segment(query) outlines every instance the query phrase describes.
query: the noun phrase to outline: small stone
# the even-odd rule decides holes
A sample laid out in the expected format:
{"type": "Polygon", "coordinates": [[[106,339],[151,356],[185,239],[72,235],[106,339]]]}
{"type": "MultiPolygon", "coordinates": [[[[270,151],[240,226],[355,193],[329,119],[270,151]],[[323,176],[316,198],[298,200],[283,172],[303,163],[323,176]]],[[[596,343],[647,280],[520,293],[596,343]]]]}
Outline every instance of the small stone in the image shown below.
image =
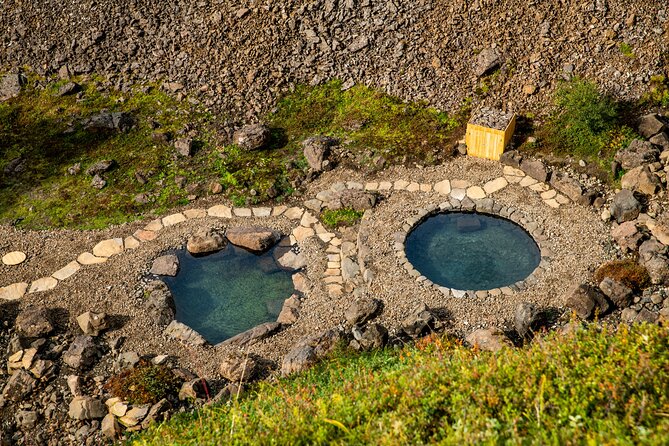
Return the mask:
{"type": "Polygon", "coordinates": [[[511,347],[512,344],[506,335],[502,331],[497,328],[488,328],[486,329],[479,329],[473,332],[466,337],[466,341],[473,346],[476,346],[484,351],[497,352],[506,347],[511,347]]]}
{"type": "Polygon", "coordinates": [[[139,247],[140,245],[140,241],[134,237],[133,236],[129,236],[125,238],[124,239],[124,248],[127,249],[135,249],[139,247]]]}
{"type": "Polygon", "coordinates": [[[90,311],[83,313],[77,317],[77,321],[83,333],[90,336],[98,336],[101,332],[109,327],[109,322],[106,313],[96,313],[90,311]]]}
{"type": "Polygon", "coordinates": [[[352,326],[357,325],[361,325],[365,323],[376,316],[381,309],[381,302],[375,299],[363,298],[352,303],[346,310],[344,314],[347,323],[352,326]]]}
{"type": "Polygon", "coordinates": [[[176,255],[171,254],[167,255],[161,256],[154,260],[151,268],[149,272],[156,275],[176,276],[179,268],[179,261],[176,255]]]}
{"type": "Polygon", "coordinates": [[[293,235],[295,238],[297,242],[301,242],[306,239],[310,237],[315,235],[315,230],[311,228],[308,228],[301,226],[298,227],[293,230],[293,235]]]}
{"type": "Polygon", "coordinates": [[[107,413],[106,407],[100,400],[85,396],[77,396],[70,402],[68,414],[72,419],[79,420],[87,420],[103,418],[107,413]]]}
{"type": "Polygon", "coordinates": [[[283,325],[290,325],[294,323],[298,320],[299,316],[299,311],[301,306],[301,302],[298,295],[294,294],[289,298],[285,300],[281,312],[277,318],[277,322],[283,325]]]}
{"type": "Polygon", "coordinates": [[[222,361],[219,369],[222,376],[229,381],[238,383],[243,382],[247,382],[255,375],[257,367],[257,363],[250,355],[237,352],[230,352],[222,361]]]}
{"type": "Polygon", "coordinates": [[[74,369],[82,369],[90,367],[95,360],[98,352],[98,348],[94,342],[92,336],[76,336],[69,348],[62,356],[63,362],[74,369]]]}
{"type": "Polygon", "coordinates": [[[207,215],[207,211],[203,209],[189,209],[184,211],[183,210],[183,215],[188,219],[198,219],[205,218],[207,215]]]}
{"type": "Polygon", "coordinates": [[[181,213],[177,213],[167,216],[162,219],[162,223],[164,227],[172,226],[183,222],[187,220],[185,216],[181,213]]]}
{"type": "Polygon", "coordinates": [[[123,242],[123,238],[116,238],[112,239],[104,240],[94,246],[93,251],[93,255],[100,257],[110,257],[118,254],[122,252],[124,248],[123,242]]]}
{"type": "Polygon", "coordinates": [[[269,142],[271,133],[269,127],[262,124],[254,124],[250,125],[247,125],[234,132],[233,137],[233,143],[245,150],[257,150],[263,148],[269,142]]]}
{"type": "Polygon", "coordinates": [[[232,210],[229,206],[222,205],[211,206],[207,211],[208,215],[212,217],[219,218],[225,218],[229,219],[232,218],[232,210]]]}
{"type": "Polygon", "coordinates": [[[66,279],[70,277],[80,270],[81,266],[77,261],[72,261],[64,267],[57,271],[52,274],[52,277],[56,279],[61,281],[66,279]]]}
{"type": "Polygon", "coordinates": [[[121,429],[114,415],[110,414],[106,414],[101,423],[101,431],[104,436],[110,439],[114,440],[118,438],[121,434],[121,429]]]}
{"type": "Polygon", "coordinates": [[[177,139],[174,143],[174,147],[179,154],[185,157],[191,157],[193,154],[194,146],[194,142],[192,138],[183,138],[177,139]]]}
{"type": "Polygon", "coordinates": [[[51,321],[51,316],[49,310],[43,307],[32,307],[21,311],[17,317],[14,324],[17,331],[23,336],[30,338],[38,338],[47,336],[53,331],[54,327],[51,321]]]}
{"type": "Polygon", "coordinates": [[[489,195],[494,193],[504,188],[508,185],[508,181],[503,177],[499,177],[486,183],[483,187],[484,192],[489,195]]]}
{"type": "Polygon", "coordinates": [[[28,293],[34,293],[48,291],[53,289],[58,285],[58,280],[52,277],[45,277],[36,280],[31,283],[28,293]]]}
{"type": "Polygon", "coordinates": [[[140,406],[134,406],[127,411],[125,415],[119,418],[119,422],[123,425],[127,427],[131,427],[135,426],[141,422],[145,417],[148,413],[150,406],[146,405],[142,405],[140,406]]]}

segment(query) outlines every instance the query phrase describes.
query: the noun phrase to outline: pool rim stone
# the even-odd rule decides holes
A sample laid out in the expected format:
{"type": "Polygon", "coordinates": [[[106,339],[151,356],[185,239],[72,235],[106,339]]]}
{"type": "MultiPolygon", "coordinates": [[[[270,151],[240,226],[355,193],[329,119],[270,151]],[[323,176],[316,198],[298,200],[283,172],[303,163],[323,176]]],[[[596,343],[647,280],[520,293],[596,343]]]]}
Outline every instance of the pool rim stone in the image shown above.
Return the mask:
{"type": "Polygon", "coordinates": [[[490,198],[486,198],[479,200],[471,200],[465,199],[466,203],[456,200],[452,200],[438,204],[432,204],[415,210],[413,215],[405,220],[400,231],[394,234],[394,241],[393,246],[397,260],[409,276],[414,279],[416,283],[425,288],[430,288],[441,293],[446,297],[459,298],[477,298],[482,299],[490,297],[509,296],[524,290],[538,282],[551,260],[552,250],[547,246],[548,238],[539,224],[514,207],[501,204],[490,198]],[[522,228],[535,241],[540,253],[540,261],[538,266],[525,278],[507,286],[483,290],[458,290],[434,283],[413,266],[406,256],[405,243],[408,236],[413,230],[430,217],[446,213],[476,213],[509,220],[522,228]]]}

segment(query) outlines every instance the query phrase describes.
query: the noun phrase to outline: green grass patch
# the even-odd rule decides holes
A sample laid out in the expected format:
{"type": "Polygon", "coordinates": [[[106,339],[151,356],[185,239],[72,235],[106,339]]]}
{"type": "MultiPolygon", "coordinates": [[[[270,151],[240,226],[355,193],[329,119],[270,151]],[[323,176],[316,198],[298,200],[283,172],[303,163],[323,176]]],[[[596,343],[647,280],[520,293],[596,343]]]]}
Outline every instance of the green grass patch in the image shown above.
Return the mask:
{"type": "Polygon", "coordinates": [[[622,54],[626,57],[632,59],[636,57],[630,44],[626,43],[627,42],[623,42],[619,44],[619,49],[621,53],[622,54]]]}
{"type": "Polygon", "coordinates": [[[657,75],[651,77],[648,91],[643,96],[641,100],[642,105],[647,106],[659,106],[665,108],[669,108],[669,79],[664,75],[657,75]]]}
{"type": "Polygon", "coordinates": [[[436,163],[448,154],[457,128],[465,120],[464,113],[454,118],[419,103],[406,103],[371,88],[358,85],[344,92],[340,81],[332,81],[316,87],[300,86],[279,101],[275,110],[265,118],[272,129],[272,140],[266,149],[248,152],[233,145],[223,146],[216,129],[217,118],[200,106],[177,100],[155,86],[141,86],[128,93],[100,87],[106,81],[93,77],[75,79],[84,87],[80,95],[61,97],[57,94],[64,81],[30,77],[28,85],[19,97],[0,104],[0,170],[21,159],[21,172],[0,176],[0,222],[36,229],[58,227],[81,228],[100,228],[129,221],[146,214],[159,214],[186,202],[190,193],[205,195],[211,182],[218,181],[235,205],[249,205],[271,200],[281,201],[303,182],[308,167],[301,151],[301,143],[306,137],[322,134],[338,137],[353,154],[355,166],[365,166],[379,155],[391,163],[415,160],[423,164],[436,163]],[[137,125],[127,133],[88,131],[82,123],[102,110],[131,113],[137,125]],[[190,158],[176,156],[171,143],[155,138],[162,133],[176,139],[186,129],[195,132],[198,151],[190,158]],[[90,187],[91,178],[84,173],[87,167],[101,159],[115,159],[118,168],[104,175],[108,185],[101,191],[90,187]],[[176,184],[178,177],[186,178],[186,185],[197,185],[196,190],[187,191],[176,184]],[[82,173],[68,176],[67,167],[81,163],[82,173]],[[140,194],[145,195],[144,203],[134,200],[140,194]]]}
{"type": "Polygon", "coordinates": [[[341,226],[351,226],[357,223],[362,218],[364,211],[357,210],[349,208],[345,208],[334,210],[326,209],[321,214],[321,221],[329,228],[335,228],[341,226]]]}
{"type": "Polygon", "coordinates": [[[653,325],[599,329],[592,324],[588,329],[562,336],[552,334],[524,349],[510,349],[494,354],[466,348],[447,338],[432,336],[419,341],[417,345],[362,354],[341,352],[310,370],[293,378],[259,383],[239,400],[178,416],[131,439],[133,445],[159,445],[276,444],[285,445],[336,444],[664,444],[669,436],[669,341],[667,329],[653,325]]]}

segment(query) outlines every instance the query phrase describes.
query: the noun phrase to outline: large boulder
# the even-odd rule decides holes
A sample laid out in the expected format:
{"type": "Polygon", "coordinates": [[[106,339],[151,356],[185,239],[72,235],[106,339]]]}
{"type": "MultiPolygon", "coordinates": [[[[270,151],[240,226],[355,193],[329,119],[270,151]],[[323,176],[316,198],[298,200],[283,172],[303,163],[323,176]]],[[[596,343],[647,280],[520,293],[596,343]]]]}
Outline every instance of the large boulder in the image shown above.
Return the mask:
{"type": "Polygon", "coordinates": [[[422,302],[416,306],[400,325],[400,331],[411,337],[419,337],[433,330],[437,321],[437,317],[435,315],[426,304],[422,302]]]}
{"type": "Polygon", "coordinates": [[[616,307],[621,308],[627,308],[632,302],[633,293],[631,289],[622,283],[606,276],[600,283],[599,286],[600,290],[611,300],[616,307]]]}
{"type": "Polygon", "coordinates": [[[84,369],[93,365],[98,353],[98,348],[91,336],[77,336],[73,341],[68,349],[62,356],[63,362],[74,369],[84,369]]]}
{"type": "Polygon", "coordinates": [[[598,289],[586,284],[580,284],[573,287],[568,293],[566,300],[566,306],[576,313],[576,315],[582,319],[588,319],[597,314],[603,314],[608,311],[609,305],[604,295],[598,289]]]}
{"type": "Polygon", "coordinates": [[[167,285],[161,281],[152,281],[147,286],[148,297],[146,301],[145,307],[150,318],[153,322],[159,326],[163,326],[167,325],[175,319],[176,309],[173,297],[167,285]]]}
{"type": "Polygon", "coordinates": [[[19,95],[22,89],[26,82],[26,79],[24,75],[19,73],[11,73],[4,76],[0,81],[0,101],[4,101],[15,97],[19,95]]]}
{"type": "Polygon", "coordinates": [[[367,325],[361,332],[358,328],[353,330],[354,339],[350,345],[357,350],[370,350],[383,348],[388,340],[388,331],[384,326],[375,323],[367,325]]]}
{"type": "Polygon", "coordinates": [[[227,229],[226,236],[229,241],[233,244],[255,252],[263,252],[269,249],[277,243],[281,238],[281,234],[277,231],[267,227],[251,226],[245,227],[235,227],[227,229]]]}
{"type": "Polygon", "coordinates": [[[337,144],[337,140],[333,138],[325,136],[316,136],[304,140],[302,144],[304,155],[311,169],[317,172],[327,170],[333,166],[328,159],[331,151],[331,147],[337,144]]]}
{"type": "Polygon", "coordinates": [[[622,168],[626,170],[629,170],[642,165],[652,163],[658,160],[660,152],[651,142],[636,139],[631,142],[627,148],[618,151],[615,156],[615,161],[619,162],[622,168]]]}
{"type": "Polygon", "coordinates": [[[473,67],[475,75],[478,77],[484,76],[499,68],[502,62],[502,54],[498,48],[485,48],[477,55],[474,67],[473,67]]]}
{"type": "Polygon", "coordinates": [[[262,124],[254,124],[250,125],[247,125],[234,132],[233,137],[233,143],[245,150],[257,150],[266,146],[269,142],[271,133],[269,127],[262,124]]]}
{"type": "Polygon", "coordinates": [[[575,202],[579,202],[583,194],[583,186],[579,181],[560,172],[561,173],[555,173],[551,178],[550,183],[555,189],[575,202]]]}
{"type": "Polygon", "coordinates": [[[357,325],[362,325],[377,315],[381,309],[381,302],[375,299],[367,298],[362,298],[353,302],[345,311],[344,315],[347,323],[352,326],[357,325]]]}
{"type": "Polygon", "coordinates": [[[500,329],[495,327],[491,328],[485,328],[479,329],[469,334],[466,338],[466,340],[470,345],[475,346],[484,351],[496,352],[501,350],[506,347],[512,347],[513,345],[509,339],[500,329]]]}
{"type": "Polygon", "coordinates": [[[227,380],[233,382],[246,382],[250,380],[256,372],[257,362],[252,357],[247,354],[246,355],[239,352],[231,352],[223,358],[220,367],[220,374],[227,380]]]}
{"type": "Polygon", "coordinates": [[[653,195],[662,187],[661,182],[658,176],[650,171],[648,165],[643,165],[633,168],[624,174],[621,180],[621,184],[622,188],[639,192],[646,195],[653,195]]]}
{"type": "Polygon", "coordinates": [[[172,254],[161,256],[155,259],[149,272],[156,275],[172,276],[176,276],[179,269],[179,261],[177,256],[172,254]]]}
{"type": "Polygon", "coordinates": [[[331,351],[332,351],[342,338],[342,334],[337,330],[328,330],[303,339],[294,346],[283,359],[281,368],[281,372],[283,376],[302,371],[312,366],[331,351]]]}
{"type": "Polygon", "coordinates": [[[637,218],[641,209],[641,204],[635,197],[632,191],[624,189],[614,196],[610,210],[611,214],[616,220],[619,223],[633,220],[637,218]]]}
{"type": "Polygon", "coordinates": [[[517,307],[514,316],[514,322],[515,328],[520,337],[525,337],[532,333],[532,331],[536,326],[540,318],[540,312],[534,304],[527,302],[522,302],[517,307]]]}
{"type": "Polygon", "coordinates": [[[528,175],[533,178],[541,182],[546,182],[549,177],[549,173],[545,165],[541,161],[537,160],[523,159],[520,164],[520,169],[528,175]]]}
{"type": "Polygon", "coordinates": [[[647,139],[648,139],[659,133],[666,131],[667,129],[666,121],[660,115],[656,114],[649,114],[642,116],[639,120],[638,131],[640,135],[647,139]]]}
{"type": "Polygon", "coordinates": [[[202,228],[187,240],[187,250],[192,254],[204,254],[222,250],[225,246],[225,238],[221,233],[213,229],[202,228]]]}
{"type": "Polygon", "coordinates": [[[47,336],[52,332],[54,328],[51,322],[49,310],[43,307],[32,307],[22,311],[17,317],[15,323],[16,330],[23,336],[30,338],[35,338],[47,336]]]}

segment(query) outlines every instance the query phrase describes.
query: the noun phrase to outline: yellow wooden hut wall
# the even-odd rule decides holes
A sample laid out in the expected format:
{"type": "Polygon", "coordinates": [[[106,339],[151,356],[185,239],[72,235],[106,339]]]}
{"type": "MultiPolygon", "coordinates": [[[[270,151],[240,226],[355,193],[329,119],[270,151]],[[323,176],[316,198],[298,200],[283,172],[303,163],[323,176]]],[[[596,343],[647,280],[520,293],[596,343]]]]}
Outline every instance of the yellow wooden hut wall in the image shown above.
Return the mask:
{"type": "Polygon", "coordinates": [[[471,156],[493,160],[498,160],[511,139],[515,130],[516,118],[515,113],[505,130],[498,130],[469,123],[467,126],[465,141],[467,148],[467,154],[471,156]]]}

